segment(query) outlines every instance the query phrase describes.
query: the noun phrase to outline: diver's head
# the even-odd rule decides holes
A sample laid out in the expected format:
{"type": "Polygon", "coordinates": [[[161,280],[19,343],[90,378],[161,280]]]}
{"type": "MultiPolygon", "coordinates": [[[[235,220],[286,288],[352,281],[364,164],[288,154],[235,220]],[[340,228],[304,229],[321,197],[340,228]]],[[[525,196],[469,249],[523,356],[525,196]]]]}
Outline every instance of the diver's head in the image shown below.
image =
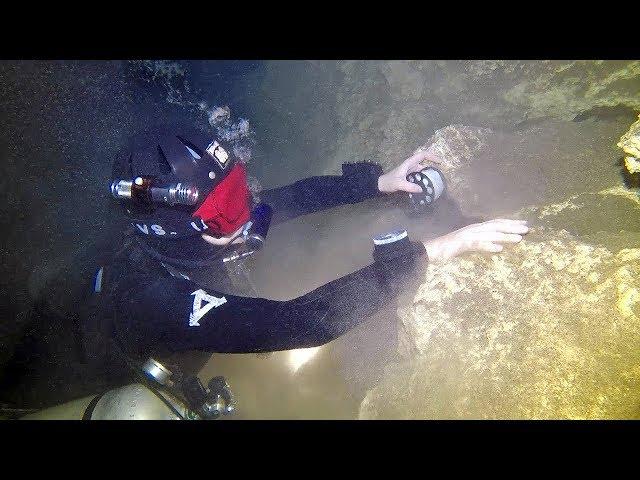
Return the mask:
{"type": "Polygon", "coordinates": [[[247,180],[245,165],[218,140],[191,127],[149,127],[131,140],[115,160],[113,171],[112,195],[120,200],[141,243],[156,254],[161,260],[192,267],[213,257],[222,249],[242,241],[242,234],[251,218],[252,199],[247,180]]]}

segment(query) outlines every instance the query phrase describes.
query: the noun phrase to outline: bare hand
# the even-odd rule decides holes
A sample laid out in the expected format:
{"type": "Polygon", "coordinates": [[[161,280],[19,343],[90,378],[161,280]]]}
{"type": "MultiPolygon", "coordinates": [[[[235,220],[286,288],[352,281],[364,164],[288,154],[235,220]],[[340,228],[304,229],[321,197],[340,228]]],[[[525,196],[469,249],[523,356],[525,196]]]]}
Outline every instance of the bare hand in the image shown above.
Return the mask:
{"type": "Polygon", "coordinates": [[[419,151],[404,161],[397,167],[387,173],[380,176],[378,180],[378,190],[384,193],[392,193],[398,191],[403,191],[411,193],[419,193],[423,190],[419,186],[406,180],[406,176],[410,173],[419,171],[423,169],[425,165],[420,164],[425,160],[438,166],[442,161],[434,155],[425,151],[419,151]]]}
{"type": "Polygon", "coordinates": [[[429,260],[435,262],[444,261],[469,251],[498,253],[504,249],[502,243],[518,243],[529,230],[525,220],[494,219],[489,221],[470,225],[433,240],[423,242],[427,250],[429,260]]]}

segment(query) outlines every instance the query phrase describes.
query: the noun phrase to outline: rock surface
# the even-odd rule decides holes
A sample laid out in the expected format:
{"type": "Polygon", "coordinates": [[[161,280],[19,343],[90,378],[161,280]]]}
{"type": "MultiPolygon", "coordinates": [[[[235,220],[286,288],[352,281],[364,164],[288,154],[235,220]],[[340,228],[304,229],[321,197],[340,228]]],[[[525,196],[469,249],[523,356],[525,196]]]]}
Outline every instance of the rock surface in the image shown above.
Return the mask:
{"type": "Polygon", "coordinates": [[[519,61],[501,60],[497,61],[345,61],[329,66],[339,71],[333,89],[336,94],[335,110],[339,134],[327,172],[336,172],[342,161],[365,159],[378,161],[390,167],[410,154],[410,147],[424,142],[424,132],[433,132],[449,124],[479,125],[497,130],[513,129],[515,125],[530,123],[546,118],[564,121],[587,118],[594,115],[607,115],[640,110],[640,61],[519,61]]]}
{"type": "MultiPolygon", "coordinates": [[[[613,170],[600,153],[571,143],[570,136],[559,135],[565,142],[554,154],[560,159],[572,152],[600,160],[589,164],[589,176],[582,176],[578,162],[556,163],[558,183],[543,193],[546,198],[559,198],[555,202],[521,208],[513,201],[509,218],[527,218],[532,229],[523,242],[497,255],[470,254],[441,265],[429,264],[423,282],[413,297],[399,307],[402,362],[388,365],[382,380],[368,392],[360,407],[360,418],[640,418],[640,278],[640,199],[635,190],[625,188],[611,175],[593,179],[600,166],[613,170]],[[578,178],[575,184],[570,178],[572,171],[578,178]]],[[[473,171],[468,145],[478,145],[474,133],[468,141],[463,129],[457,128],[458,135],[441,136],[443,154],[448,149],[453,162],[447,166],[450,175],[460,175],[457,185],[464,185],[473,171]]],[[[497,143],[486,133],[477,161],[505,151],[505,136],[497,143]]],[[[527,190],[532,186],[511,177],[517,188],[527,190]]],[[[513,138],[506,137],[507,145],[514,145],[513,138]]],[[[527,167],[516,158],[519,168],[527,167]]]]}
{"type": "Polygon", "coordinates": [[[619,122],[547,122],[515,132],[495,132],[490,129],[465,125],[450,125],[438,130],[419,149],[430,151],[443,160],[440,166],[447,180],[449,194],[459,204],[462,211],[468,216],[484,216],[509,214],[520,208],[545,202],[563,202],[569,196],[589,191],[596,192],[620,183],[621,171],[614,166],[620,154],[611,141],[622,132],[619,122]]]}
{"type": "Polygon", "coordinates": [[[422,146],[417,149],[420,151],[427,151],[441,158],[443,162],[444,171],[453,173],[463,163],[467,163],[485,147],[487,142],[487,137],[493,133],[490,129],[478,127],[474,127],[462,125],[450,125],[436,131],[434,135],[422,146]]]}
{"type": "Polygon", "coordinates": [[[625,152],[625,166],[630,173],[636,173],[640,172],[640,114],[639,118],[621,138],[619,143],[617,145],[625,152]]]}
{"type": "Polygon", "coordinates": [[[640,318],[640,248],[627,248],[614,253],[606,248],[581,242],[566,232],[550,232],[540,227],[524,242],[501,256],[460,258],[443,266],[429,266],[425,283],[419,288],[412,305],[399,310],[406,333],[406,352],[414,352],[406,362],[389,366],[382,382],[368,393],[361,406],[360,418],[640,418],[640,318]]]}

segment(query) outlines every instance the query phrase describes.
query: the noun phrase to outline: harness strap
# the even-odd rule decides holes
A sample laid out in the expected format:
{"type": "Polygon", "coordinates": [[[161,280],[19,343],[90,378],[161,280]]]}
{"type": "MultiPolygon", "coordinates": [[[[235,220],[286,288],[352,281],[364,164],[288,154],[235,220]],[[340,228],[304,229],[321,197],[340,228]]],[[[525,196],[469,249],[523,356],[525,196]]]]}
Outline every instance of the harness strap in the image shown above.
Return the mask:
{"type": "Polygon", "coordinates": [[[83,421],[87,420],[91,420],[91,418],[96,407],[98,403],[103,397],[107,392],[103,392],[102,394],[98,395],[95,397],[93,399],[86,408],[82,418],[83,421]]]}

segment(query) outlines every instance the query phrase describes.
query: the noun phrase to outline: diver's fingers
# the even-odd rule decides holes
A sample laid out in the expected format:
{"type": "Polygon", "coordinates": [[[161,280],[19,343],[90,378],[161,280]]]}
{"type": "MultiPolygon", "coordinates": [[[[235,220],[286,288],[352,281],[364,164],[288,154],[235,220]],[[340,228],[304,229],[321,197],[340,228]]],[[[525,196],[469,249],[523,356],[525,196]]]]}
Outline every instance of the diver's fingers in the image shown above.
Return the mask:
{"type": "Polygon", "coordinates": [[[414,165],[409,168],[408,173],[413,173],[418,172],[425,168],[425,166],[421,163],[417,163],[419,164],[414,165]]]}
{"type": "Polygon", "coordinates": [[[471,226],[474,231],[482,232],[495,231],[506,233],[513,233],[524,234],[528,232],[529,230],[528,226],[524,223],[520,221],[502,220],[494,220],[477,224],[471,226]]]}
{"type": "Polygon", "coordinates": [[[500,222],[513,223],[515,222],[523,224],[525,224],[529,222],[526,220],[508,219],[498,218],[491,221],[500,222]]]}
{"type": "Polygon", "coordinates": [[[521,234],[521,235],[525,234],[529,232],[529,227],[525,224],[505,224],[496,228],[496,232],[497,231],[504,233],[521,234]]]}
{"type": "Polygon", "coordinates": [[[503,250],[503,246],[492,242],[487,241],[485,242],[479,242],[477,245],[476,250],[480,251],[493,252],[495,253],[500,252],[503,250]]]}
{"type": "Polygon", "coordinates": [[[485,241],[496,242],[517,243],[521,241],[523,237],[518,234],[498,232],[486,232],[483,236],[482,240],[485,241]]]}
{"type": "Polygon", "coordinates": [[[398,189],[404,191],[411,193],[420,193],[422,192],[422,188],[418,185],[414,183],[410,182],[406,180],[403,180],[401,184],[399,185],[398,189]]]}
{"type": "Polygon", "coordinates": [[[405,163],[409,167],[410,171],[418,171],[425,167],[419,164],[426,161],[438,164],[442,163],[442,160],[433,154],[425,150],[419,150],[406,160],[405,163]]]}
{"type": "Polygon", "coordinates": [[[411,168],[412,168],[419,164],[422,160],[426,158],[427,154],[427,152],[423,150],[418,150],[410,157],[405,160],[404,163],[411,168]]]}

